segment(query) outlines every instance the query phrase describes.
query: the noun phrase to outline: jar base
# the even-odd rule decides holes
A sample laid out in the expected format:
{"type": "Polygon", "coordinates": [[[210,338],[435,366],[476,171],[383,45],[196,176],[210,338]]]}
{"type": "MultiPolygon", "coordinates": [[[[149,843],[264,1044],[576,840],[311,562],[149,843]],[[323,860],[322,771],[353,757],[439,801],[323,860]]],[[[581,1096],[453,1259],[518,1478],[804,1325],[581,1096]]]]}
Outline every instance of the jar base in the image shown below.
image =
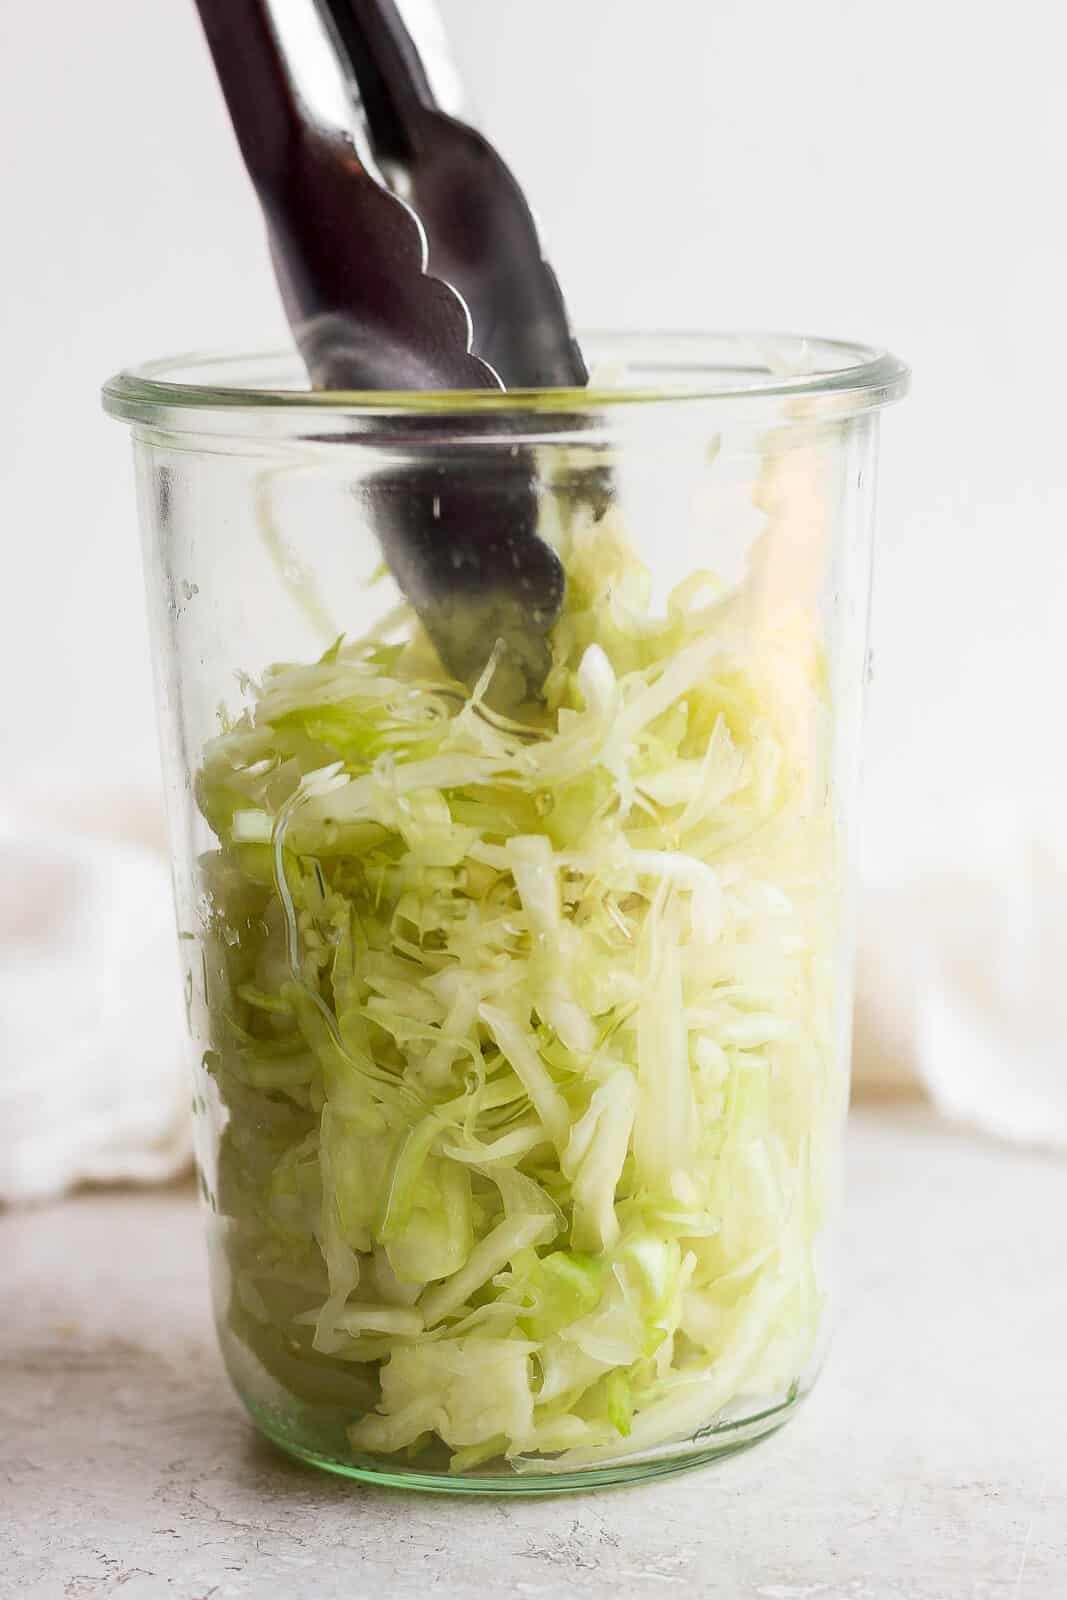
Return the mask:
{"type": "Polygon", "coordinates": [[[745,1450],[783,1427],[805,1397],[806,1391],[795,1386],[781,1402],[748,1417],[722,1423],[708,1430],[697,1448],[693,1439],[625,1461],[595,1464],[561,1473],[543,1470],[476,1472],[452,1475],[442,1472],[421,1472],[405,1467],[342,1458],[310,1448],[294,1439],[278,1422],[277,1417],[244,1394],[242,1401],[260,1433],[291,1457],[335,1475],[357,1482],[420,1492],[459,1495],[512,1496],[558,1495],[612,1487],[623,1487],[688,1472],[745,1450]]]}

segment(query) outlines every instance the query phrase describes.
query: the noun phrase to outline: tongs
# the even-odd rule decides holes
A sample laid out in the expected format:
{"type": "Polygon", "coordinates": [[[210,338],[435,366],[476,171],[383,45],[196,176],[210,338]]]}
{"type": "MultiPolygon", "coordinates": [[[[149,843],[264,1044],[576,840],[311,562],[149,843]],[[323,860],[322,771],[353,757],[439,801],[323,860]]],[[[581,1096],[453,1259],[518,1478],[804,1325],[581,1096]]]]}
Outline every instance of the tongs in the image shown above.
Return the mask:
{"type": "MultiPolygon", "coordinates": [[[[523,193],[498,154],[478,132],[441,110],[424,62],[394,0],[196,0],[245,162],[261,202],[287,314],[314,387],[350,390],[456,390],[583,386],[588,376],[523,193]]],[[[537,537],[538,500],[535,467],[527,449],[493,443],[455,444],[455,434],[507,432],[507,414],[447,419],[450,444],[447,471],[432,442],[441,417],[409,417],[399,464],[375,476],[370,511],[387,563],[452,673],[469,682],[496,649],[506,686],[497,700],[536,695],[551,661],[546,636],[559,614],[565,587],[555,552],[537,537]]]]}

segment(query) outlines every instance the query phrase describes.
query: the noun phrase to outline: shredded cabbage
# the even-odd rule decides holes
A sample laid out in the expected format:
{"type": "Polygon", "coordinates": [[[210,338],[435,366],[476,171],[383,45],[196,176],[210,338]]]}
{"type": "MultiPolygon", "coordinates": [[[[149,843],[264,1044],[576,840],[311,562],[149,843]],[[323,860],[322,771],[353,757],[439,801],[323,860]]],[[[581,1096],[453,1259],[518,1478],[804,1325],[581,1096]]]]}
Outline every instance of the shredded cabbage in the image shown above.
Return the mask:
{"type": "Polygon", "coordinates": [[[505,717],[487,701],[494,661],[471,692],[448,678],[408,613],[392,639],[338,640],[317,663],[270,667],[246,712],[206,748],[197,797],[219,847],[202,859],[211,1048],[205,1060],[227,1114],[216,1183],[231,1282],[228,1327],[286,1390],[343,1418],[354,1455],[432,1460],[443,1444],[457,1473],[503,1457],[520,1469],[561,1470],[684,1439],[797,1384],[811,1358],[821,1308],[813,1253],[822,1218],[829,1130],[842,1096],[832,980],[835,863],[825,758],[827,699],[815,649],[797,656],[797,628],[783,634],[790,688],[786,724],[773,636],[754,644],[743,587],[733,596],[699,573],[653,612],[650,580],[610,513],[600,523],[578,515],[561,540],[568,587],[542,703],[505,717]]]}

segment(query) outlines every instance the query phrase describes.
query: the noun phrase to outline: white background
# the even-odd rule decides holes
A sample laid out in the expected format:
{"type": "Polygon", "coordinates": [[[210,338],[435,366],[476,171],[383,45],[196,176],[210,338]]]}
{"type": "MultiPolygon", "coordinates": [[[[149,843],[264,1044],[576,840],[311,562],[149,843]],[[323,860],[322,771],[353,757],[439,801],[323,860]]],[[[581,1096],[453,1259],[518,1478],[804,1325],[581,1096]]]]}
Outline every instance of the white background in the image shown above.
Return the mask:
{"type": "MultiPolygon", "coordinates": [[[[876,675],[868,749],[868,846],[884,872],[950,841],[975,789],[1056,784],[1064,777],[1067,454],[1062,445],[1067,344],[1067,103],[1056,6],[1028,0],[1004,8],[961,0],[658,0],[444,0],[443,6],[477,111],[530,190],[578,323],[597,326],[772,326],[885,342],[914,365],[914,396],[885,420],[876,612],[876,675]]],[[[3,580],[0,584],[0,747],[5,781],[124,782],[154,795],[156,762],[131,477],[123,431],[98,413],[98,383],[121,364],[178,349],[272,342],[284,332],[250,190],[240,165],[190,0],[68,0],[46,5],[0,0],[2,451],[3,580]]]]}

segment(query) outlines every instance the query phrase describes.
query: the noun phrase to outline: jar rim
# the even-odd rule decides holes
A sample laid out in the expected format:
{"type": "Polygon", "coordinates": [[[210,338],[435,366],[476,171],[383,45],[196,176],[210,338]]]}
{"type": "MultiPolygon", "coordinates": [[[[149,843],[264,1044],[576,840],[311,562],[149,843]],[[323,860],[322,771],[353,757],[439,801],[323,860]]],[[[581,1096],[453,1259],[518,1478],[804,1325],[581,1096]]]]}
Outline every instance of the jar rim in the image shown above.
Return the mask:
{"type": "Polygon", "coordinates": [[[423,391],[311,391],[295,350],[198,353],[154,360],[121,370],[102,386],[104,410],[120,420],[166,426],[177,431],[196,431],[198,420],[217,429],[223,412],[229,416],[228,431],[246,432],[235,413],[287,412],[305,421],[331,413],[350,419],[410,416],[473,417],[515,412],[530,418],[626,411],[641,407],[728,403],[748,411],[802,400],[807,418],[826,410],[837,417],[890,404],[905,394],[911,376],[906,365],[885,349],[811,336],[768,333],[590,333],[581,341],[593,357],[590,387],[579,389],[423,391]]]}

